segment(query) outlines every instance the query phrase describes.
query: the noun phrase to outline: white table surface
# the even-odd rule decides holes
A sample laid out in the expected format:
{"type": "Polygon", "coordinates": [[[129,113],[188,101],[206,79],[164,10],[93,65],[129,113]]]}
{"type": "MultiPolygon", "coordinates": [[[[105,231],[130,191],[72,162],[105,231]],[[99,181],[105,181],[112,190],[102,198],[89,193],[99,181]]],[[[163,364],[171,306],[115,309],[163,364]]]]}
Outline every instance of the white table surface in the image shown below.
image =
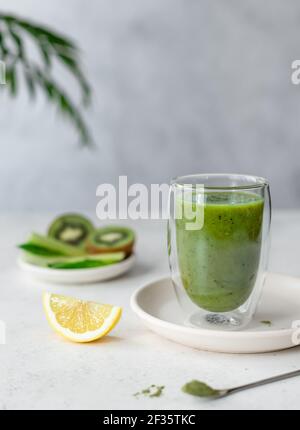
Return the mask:
{"type": "MultiPolygon", "coordinates": [[[[180,387],[192,378],[203,380],[216,387],[228,387],[300,368],[300,347],[281,352],[253,355],[230,355],[194,350],[159,337],[144,327],[130,309],[129,300],[132,292],[147,281],[168,274],[165,231],[165,223],[161,221],[145,221],[133,222],[139,237],[137,248],[137,264],[129,274],[119,279],[99,284],[80,286],[64,286],[45,284],[35,281],[20,271],[16,265],[17,251],[14,244],[21,242],[31,230],[42,231],[51,219],[51,214],[1,214],[0,219],[0,317],[7,325],[7,343],[0,346],[0,409],[205,409],[256,409],[271,408],[300,409],[300,377],[240,393],[218,401],[206,401],[189,396],[181,392],[180,387]],[[117,327],[103,340],[89,344],[77,344],[66,341],[52,331],[45,318],[41,301],[43,290],[119,305],[124,309],[123,317],[117,327]],[[132,394],[152,384],[165,385],[165,394],[159,398],[135,398],[132,394]]],[[[300,276],[300,211],[282,211],[274,213],[270,270],[300,276]]]]}

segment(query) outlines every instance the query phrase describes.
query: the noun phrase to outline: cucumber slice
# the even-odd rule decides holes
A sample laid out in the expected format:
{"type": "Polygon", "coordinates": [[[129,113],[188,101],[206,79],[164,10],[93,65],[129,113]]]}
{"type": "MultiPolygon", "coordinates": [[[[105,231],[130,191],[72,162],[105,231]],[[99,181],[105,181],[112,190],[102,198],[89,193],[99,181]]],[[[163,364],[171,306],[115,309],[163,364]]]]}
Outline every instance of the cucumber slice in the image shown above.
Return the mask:
{"type": "Polygon", "coordinates": [[[110,265],[115,264],[125,259],[125,253],[116,253],[104,254],[96,256],[83,258],[76,258],[68,259],[68,261],[53,262],[47,265],[48,267],[58,269],[75,269],[94,268],[106,266],[110,265]]]}
{"type": "Polygon", "coordinates": [[[52,263],[47,266],[50,268],[55,269],[66,270],[79,269],[96,268],[106,266],[111,264],[115,264],[115,262],[107,263],[101,262],[94,260],[81,260],[80,262],[76,262],[56,263],[52,263]]]}
{"type": "Polygon", "coordinates": [[[122,252],[118,253],[112,253],[100,254],[91,256],[85,255],[77,257],[55,256],[57,257],[43,257],[36,255],[34,255],[29,252],[25,251],[23,254],[23,260],[31,264],[44,267],[61,268],[79,268],[96,267],[100,267],[106,265],[117,263],[125,259],[126,255],[122,252]]]}
{"type": "Polygon", "coordinates": [[[89,235],[94,231],[94,227],[92,223],[85,217],[81,215],[77,214],[64,214],[53,221],[48,230],[48,236],[65,243],[74,246],[79,247],[83,247],[89,235]]]}
{"type": "Polygon", "coordinates": [[[33,255],[48,258],[46,257],[65,256],[74,256],[72,257],[83,255],[85,254],[85,251],[83,250],[61,242],[52,238],[47,237],[34,233],[29,237],[27,242],[23,244],[19,245],[19,248],[33,255]]]}
{"type": "Polygon", "coordinates": [[[94,231],[90,236],[87,243],[87,250],[92,254],[102,253],[109,252],[118,252],[123,251],[128,255],[132,252],[135,240],[135,233],[131,229],[123,227],[113,226],[109,226],[107,227],[101,228],[94,231]]]}

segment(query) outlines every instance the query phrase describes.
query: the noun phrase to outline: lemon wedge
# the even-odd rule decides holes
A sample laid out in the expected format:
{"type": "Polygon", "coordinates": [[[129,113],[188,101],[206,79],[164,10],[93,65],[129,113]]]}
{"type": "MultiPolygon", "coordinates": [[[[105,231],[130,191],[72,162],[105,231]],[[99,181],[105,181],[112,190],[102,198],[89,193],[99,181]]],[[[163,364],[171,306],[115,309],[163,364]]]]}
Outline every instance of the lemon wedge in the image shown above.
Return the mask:
{"type": "Polygon", "coordinates": [[[102,304],[88,301],[84,301],[71,297],[44,292],[43,297],[43,304],[48,321],[54,330],[69,340],[76,342],[90,342],[98,339],[104,336],[112,330],[118,322],[121,316],[122,308],[107,304],[102,304]]]}

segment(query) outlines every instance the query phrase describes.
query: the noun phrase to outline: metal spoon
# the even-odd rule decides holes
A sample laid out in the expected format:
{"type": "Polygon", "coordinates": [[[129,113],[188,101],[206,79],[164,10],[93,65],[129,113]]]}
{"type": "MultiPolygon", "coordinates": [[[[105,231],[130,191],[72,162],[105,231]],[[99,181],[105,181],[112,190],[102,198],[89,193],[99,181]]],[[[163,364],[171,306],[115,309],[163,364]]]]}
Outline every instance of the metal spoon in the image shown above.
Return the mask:
{"type": "Polygon", "coordinates": [[[298,376],[300,376],[300,369],[295,371],[279,375],[265,379],[255,382],[232,388],[228,389],[215,389],[204,383],[200,381],[195,380],[188,383],[183,386],[182,389],[185,393],[200,397],[211,398],[217,399],[240,391],[257,387],[263,385],[298,376]]]}

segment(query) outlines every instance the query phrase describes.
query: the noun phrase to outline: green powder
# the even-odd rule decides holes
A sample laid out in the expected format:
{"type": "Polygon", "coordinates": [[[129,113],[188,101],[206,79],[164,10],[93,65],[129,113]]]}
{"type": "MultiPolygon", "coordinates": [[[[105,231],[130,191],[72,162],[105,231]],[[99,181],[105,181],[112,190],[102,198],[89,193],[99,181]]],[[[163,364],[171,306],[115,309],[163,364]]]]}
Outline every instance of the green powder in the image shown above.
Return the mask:
{"type": "Polygon", "coordinates": [[[152,398],[157,397],[161,397],[163,393],[163,391],[165,387],[163,386],[159,386],[152,384],[152,385],[134,394],[135,397],[139,397],[142,395],[146,397],[152,398]]]}
{"type": "Polygon", "coordinates": [[[264,320],[260,321],[261,323],[262,324],[270,326],[272,325],[272,322],[268,320],[264,320]]]}
{"type": "Polygon", "coordinates": [[[214,389],[205,383],[197,380],[193,380],[182,387],[182,391],[188,394],[200,397],[213,397],[219,395],[220,391],[214,389]]]}

